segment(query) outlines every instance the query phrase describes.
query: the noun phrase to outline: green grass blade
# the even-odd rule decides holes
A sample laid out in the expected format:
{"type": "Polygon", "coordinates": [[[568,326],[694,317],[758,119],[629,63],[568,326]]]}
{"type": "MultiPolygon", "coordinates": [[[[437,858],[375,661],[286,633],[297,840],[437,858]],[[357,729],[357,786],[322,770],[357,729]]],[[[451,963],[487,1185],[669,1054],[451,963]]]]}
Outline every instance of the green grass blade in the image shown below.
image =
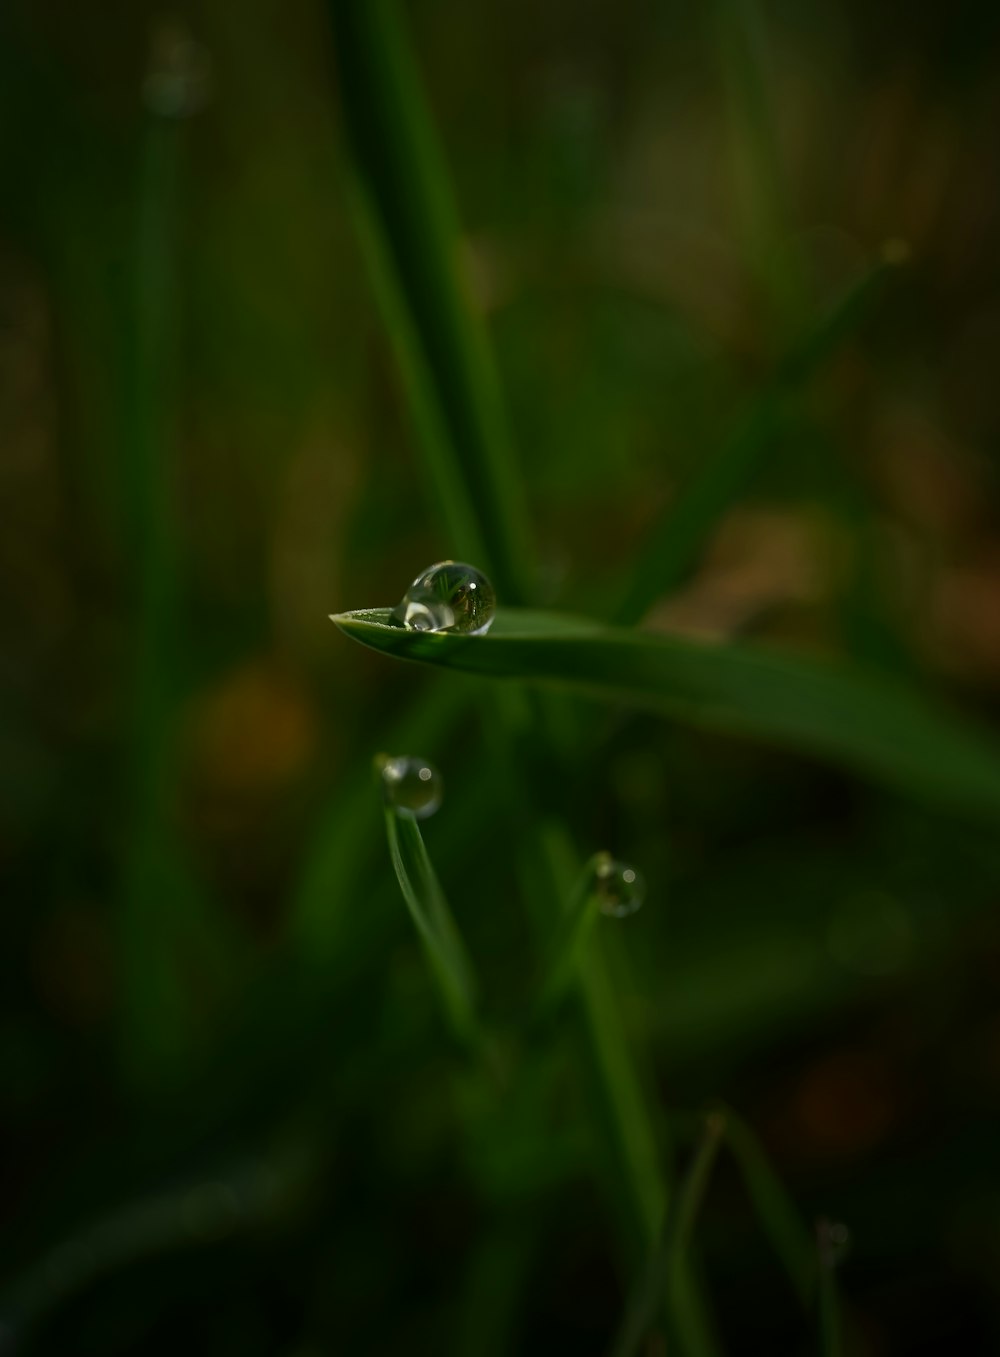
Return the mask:
{"type": "Polygon", "coordinates": [[[291,1216],[315,1189],[315,1153],[306,1144],[294,1144],[277,1153],[234,1165],[209,1179],[201,1179],[126,1204],[86,1222],[11,1281],[0,1296],[5,1351],[28,1350],[37,1325],[99,1281],[134,1266],[138,1261],[187,1250],[203,1253],[207,1244],[260,1230],[291,1216]]]}
{"type": "Polygon", "coordinates": [[[176,121],[150,116],[147,120],[138,173],[135,228],[123,336],[122,404],[124,456],[123,474],[131,531],[128,549],[134,587],[135,626],[129,788],[129,824],[125,848],[118,944],[122,994],[122,1055],[137,1084],[152,1088],[160,1077],[177,1074],[186,1049],[186,1003],[174,967],[178,912],[192,896],[169,828],[171,787],[175,776],[176,667],[178,650],[178,577],[170,479],[172,404],[171,380],[174,360],[174,221],[179,170],[178,127],[176,121]]]}
{"type": "Polygon", "coordinates": [[[837,1281],[837,1268],[847,1244],[847,1232],[844,1226],[827,1220],[822,1220],[817,1223],[816,1240],[819,1268],[819,1314],[820,1350],[823,1357],[842,1357],[844,1351],[842,1306],[837,1281]]]}
{"type": "Polygon", "coordinates": [[[725,1139],[739,1169],[757,1216],[803,1305],[808,1305],[814,1296],[816,1281],[816,1263],[814,1246],[783,1186],[775,1174],[756,1139],[743,1121],[727,1110],[725,1139]]]}
{"type": "Polygon", "coordinates": [[[463,292],[459,267],[459,229],[443,160],[393,0],[330,0],[342,106],[355,166],[367,200],[370,222],[376,222],[402,303],[386,315],[391,325],[398,323],[404,307],[423,356],[424,403],[433,385],[453,452],[450,458],[476,509],[487,557],[480,561],[508,597],[519,600],[525,596],[528,567],[527,517],[513,463],[500,389],[484,330],[463,292]]]}
{"type": "Polygon", "coordinates": [[[548,973],[541,990],[536,1008],[536,1016],[541,1019],[552,1012],[566,995],[578,976],[586,945],[595,924],[599,910],[594,889],[595,871],[600,855],[596,855],[586,865],[577,882],[567,907],[563,914],[552,949],[548,973]]]}
{"type": "MultiPolygon", "coordinates": [[[[663,1218],[667,1187],[661,1149],[647,1091],[649,1087],[632,1034],[626,1031],[614,981],[621,981],[622,967],[612,976],[608,948],[591,947],[584,950],[576,976],[577,1013],[581,1060],[587,1069],[611,1173],[606,1187],[615,1195],[611,1206],[622,1228],[622,1241],[626,1254],[644,1257],[655,1240],[663,1218]]],[[[562,902],[572,902],[580,881],[579,856],[563,823],[546,817],[534,799],[534,788],[518,752],[517,740],[537,738],[530,720],[531,703],[518,685],[497,691],[496,711],[503,721],[497,736],[502,737],[496,760],[510,800],[526,808],[523,831],[518,845],[522,888],[543,954],[566,906],[562,902]]]]}
{"type": "Polygon", "coordinates": [[[475,1009],[475,985],[472,968],[429,856],[416,820],[387,806],[385,810],[386,829],[393,865],[401,891],[426,952],[439,988],[446,1014],[456,1035],[466,1044],[478,1046],[481,1041],[475,1009]]]}
{"type": "Polygon", "coordinates": [[[832,1269],[823,1267],[820,1274],[819,1303],[821,1347],[822,1357],[842,1357],[843,1350],[839,1301],[835,1275],[832,1269]]]}
{"type": "Polygon", "coordinates": [[[725,1125],[723,1114],[714,1113],[706,1121],[703,1133],[687,1171],[677,1188],[664,1222],[661,1237],[628,1302],[624,1319],[612,1350],[612,1357],[635,1357],[653,1326],[665,1298],[668,1317],[681,1340],[681,1350],[689,1357],[704,1357],[714,1348],[709,1330],[703,1319],[690,1268],[689,1259],[695,1224],[707,1189],[725,1125]]]}
{"type": "Polygon", "coordinates": [[[768,301],[772,320],[782,327],[794,324],[804,293],[803,262],[790,235],[790,216],[781,163],[777,124],[769,92],[768,57],[765,28],[755,0],[714,0],[716,29],[728,110],[728,126],[733,158],[739,211],[742,217],[747,259],[768,301]]]}
{"type": "Polygon", "coordinates": [[[985,736],[914,693],[880,676],[767,648],[704,643],[613,628],[596,628],[588,622],[511,609],[501,611],[487,637],[412,632],[389,623],[386,609],[343,614],[333,619],[343,632],[362,643],[389,654],[496,678],[504,677],[554,684],[618,702],[656,710],[692,725],[759,738],[816,755],[887,784],[970,815],[994,818],[1000,811],[1000,760],[985,736]]]}
{"type": "Polygon", "coordinates": [[[655,601],[678,586],[697,563],[698,556],[713,528],[726,510],[744,490],[780,434],[792,398],[809,381],[827,359],[861,324],[905,255],[899,247],[887,246],[881,259],[847,290],[828,312],[822,315],[785,357],[772,380],[755,399],[734,432],[653,527],[640,554],[627,593],[615,618],[621,624],[637,623],[655,601]]]}
{"type": "Polygon", "coordinates": [[[628,1039],[608,966],[599,949],[592,949],[581,958],[579,970],[580,993],[590,1053],[605,1102],[623,1183],[629,1199],[627,1204],[636,1238],[646,1244],[655,1236],[667,1194],[656,1137],[639,1073],[628,1039]]]}
{"type": "MultiPolygon", "coordinates": [[[[290,901],[286,935],[293,951],[319,968],[329,961],[343,940],[345,915],[363,887],[364,875],[371,870],[382,834],[370,808],[371,773],[368,768],[355,772],[324,806],[303,859],[303,865],[290,901]]],[[[473,698],[466,680],[457,684],[437,682],[429,685],[382,738],[387,748],[435,750],[465,717],[473,698]]]]}
{"type": "Polygon", "coordinates": [[[351,193],[356,228],[366,260],[370,280],[399,369],[406,398],[429,477],[432,500],[450,540],[448,549],[455,558],[481,562],[489,569],[493,563],[470,498],[448,420],[429,367],[427,355],[405,301],[384,235],[363,183],[356,180],[351,193]]]}

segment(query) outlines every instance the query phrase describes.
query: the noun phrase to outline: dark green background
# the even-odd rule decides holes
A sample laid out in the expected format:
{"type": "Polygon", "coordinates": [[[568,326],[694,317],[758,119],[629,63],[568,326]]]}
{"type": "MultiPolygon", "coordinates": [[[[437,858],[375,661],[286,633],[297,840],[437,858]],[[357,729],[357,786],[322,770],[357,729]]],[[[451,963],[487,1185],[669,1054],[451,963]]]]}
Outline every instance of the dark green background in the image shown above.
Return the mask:
{"type": "MultiPolygon", "coordinates": [[[[167,16],[201,43],[211,68],[209,102],[177,122],[144,110],[142,85],[164,16],[152,5],[18,0],[0,18],[0,980],[1,1321],[26,1353],[604,1353],[632,1276],[575,1046],[559,1038],[527,1069],[491,1138],[466,1134],[477,1089],[441,1028],[432,987],[390,868],[370,759],[407,734],[443,769],[447,799],[425,835],[495,1013],[516,1021],[537,980],[517,865],[523,814],[495,776],[496,713],[485,684],[396,664],[352,645],[326,621],[331,611],[393,602],[420,568],[455,551],[428,484],[349,208],[337,53],[321,3],[205,0],[167,16]]],[[[458,202],[465,283],[492,336],[535,536],[525,568],[539,605],[607,618],[631,588],[647,532],[731,435],[793,341],[896,241],[910,254],[779,424],[748,483],[735,486],[689,574],[651,609],[645,625],[853,658],[995,724],[1000,663],[1000,227],[998,22],[987,5],[543,3],[415,0],[404,16],[458,202]]],[[[617,710],[572,707],[593,738],[538,774],[541,802],[567,819],[583,854],[607,847],[644,870],[648,905],[600,940],[632,963],[618,998],[655,1096],[657,1127],[683,1163],[691,1112],[721,1096],[755,1129],[805,1219],[846,1220],[854,1241],[840,1277],[853,1353],[993,1353],[1000,1344],[1000,844],[995,825],[970,824],[795,755],[617,710]]],[[[819,1340],[767,1250],[732,1166],[721,1162],[699,1226],[697,1256],[726,1353],[814,1353],[819,1340]]]]}

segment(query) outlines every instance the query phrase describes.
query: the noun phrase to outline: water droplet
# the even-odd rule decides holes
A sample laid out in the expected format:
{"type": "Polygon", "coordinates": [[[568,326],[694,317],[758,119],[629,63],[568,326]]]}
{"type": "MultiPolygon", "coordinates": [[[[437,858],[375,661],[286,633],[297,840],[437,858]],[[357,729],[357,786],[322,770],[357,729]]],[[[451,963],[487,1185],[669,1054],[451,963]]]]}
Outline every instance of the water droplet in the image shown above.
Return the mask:
{"type": "Polygon", "coordinates": [[[643,903],[645,892],[645,883],[642,874],[631,865],[614,860],[609,854],[603,854],[598,857],[595,867],[595,890],[601,912],[616,917],[624,917],[637,911],[643,903]]]}
{"type": "Polygon", "coordinates": [[[441,776],[437,769],[425,759],[411,756],[400,756],[384,759],[381,763],[381,773],[385,800],[398,811],[418,819],[422,819],[434,814],[440,805],[443,792],[443,784],[441,776]]]}
{"type": "Polygon", "coordinates": [[[185,118],[199,112],[208,101],[210,93],[210,64],[206,49],[176,22],[165,22],[153,34],[150,64],[143,85],[143,100],[151,113],[169,119],[185,118]]]}
{"type": "Polygon", "coordinates": [[[848,1227],[840,1222],[821,1219],[816,1224],[817,1240],[821,1261],[824,1267],[831,1269],[837,1267],[842,1263],[850,1248],[851,1236],[848,1227]]]}
{"type": "Polygon", "coordinates": [[[412,630],[436,632],[444,631],[475,635],[485,634],[492,623],[495,611],[495,594],[489,579],[472,566],[462,562],[446,561],[431,566],[415,579],[392,615],[396,622],[412,630]]]}

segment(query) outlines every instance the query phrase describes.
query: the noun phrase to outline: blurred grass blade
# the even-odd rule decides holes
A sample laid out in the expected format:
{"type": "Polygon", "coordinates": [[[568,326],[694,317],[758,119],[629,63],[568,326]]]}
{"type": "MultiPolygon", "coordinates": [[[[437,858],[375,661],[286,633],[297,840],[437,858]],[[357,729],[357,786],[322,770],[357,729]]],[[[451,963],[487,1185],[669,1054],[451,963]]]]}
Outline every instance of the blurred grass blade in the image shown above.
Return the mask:
{"type": "MultiPolygon", "coordinates": [[[[652,1111],[651,1086],[632,1032],[627,1032],[618,998],[626,968],[620,964],[612,977],[613,947],[583,948],[578,963],[576,990],[580,1063],[589,1075],[595,1108],[604,1132],[599,1152],[607,1151],[609,1203],[620,1225],[626,1253],[644,1258],[660,1230],[667,1192],[661,1141],[652,1111]]],[[[563,822],[546,816],[537,803],[533,778],[524,771],[523,748],[515,743],[523,735],[537,740],[533,726],[521,731],[519,717],[511,708],[531,708],[522,689],[500,689],[496,706],[503,716],[503,726],[497,733],[504,743],[496,761],[509,799],[523,807],[525,816],[517,844],[521,886],[543,955],[549,955],[547,948],[567,901],[572,901],[581,878],[578,854],[563,822]]]]}
{"type": "Polygon", "coordinates": [[[668,1194],[656,1134],[640,1072],[625,1027],[611,974],[601,949],[585,950],[579,961],[579,989],[590,1056],[601,1091],[617,1157],[621,1179],[628,1197],[625,1205],[634,1239],[646,1246],[655,1236],[668,1194]]]}
{"type": "Polygon", "coordinates": [[[843,1350],[840,1305],[835,1274],[832,1268],[821,1266],[819,1290],[821,1348],[822,1357],[842,1357],[843,1350]]]}
{"type": "Polygon", "coordinates": [[[599,912],[594,886],[596,867],[602,855],[596,855],[588,861],[578,879],[558,927],[555,941],[552,948],[548,974],[543,984],[536,1008],[536,1017],[542,1019],[553,1011],[569,991],[578,975],[584,951],[599,912]]]}
{"type": "Polygon", "coordinates": [[[837,1268],[848,1242],[848,1232],[843,1225],[825,1219],[818,1221],[816,1229],[816,1248],[819,1266],[819,1322],[822,1357],[842,1357],[844,1349],[842,1308],[837,1281],[837,1268]]]}
{"type": "Polygon", "coordinates": [[[818,371],[824,361],[855,331],[883,291],[887,280],[905,256],[901,247],[889,245],[881,257],[802,337],[783,360],[771,382],[761,391],[734,432],[668,508],[662,519],[653,525],[630,578],[629,588],[615,619],[629,625],[640,620],[654,602],[681,584],[694,566],[713,528],[732,503],[741,495],[782,431],[792,396],[818,371]]]}
{"type": "Polygon", "coordinates": [[[393,864],[402,894],[426,951],[441,994],[447,1017],[459,1039],[468,1045],[480,1046],[481,1040],[475,1009],[475,986],[472,968],[428,854],[416,819],[386,806],[385,813],[387,835],[393,864]]]}
{"type": "Polygon", "coordinates": [[[457,558],[492,564],[464,479],[445,411],[438,398],[437,387],[428,368],[426,353],[404,300],[380,225],[363,184],[358,180],[351,191],[355,223],[365,256],[373,290],[400,370],[404,392],[431,481],[431,502],[439,514],[450,539],[449,552],[457,558]]]}
{"type": "Polygon", "coordinates": [[[104,1278],[136,1265],[138,1261],[184,1250],[204,1254],[206,1243],[228,1241],[235,1235],[251,1234],[292,1215],[315,1189],[316,1157],[311,1147],[303,1143],[290,1144],[279,1152],[235,1165],[209,1179],[202,1179],[129,1203],[101,1215],[82,1226],[12,1280],[0,1296],[0,1336],[3,1353],[33,1350],[35,1329],[50,1315],[104,1278]]]}
{"type": "Polygon", "coordinates": [[[739,209],[742,216],[748,262],[764,291],[774,321],[783,328],[793,325],[803,302],[803,260],[791,241],[790,215],[783,181],[777,123],[769,94],[769,65],[765,28],[756,0],[714,0],[716,27],[728,108],[728,128],[732,147],[739,209]]]}
{"type": "Polygon", "coordinates": [[[680,1350],[688,1357],[707,1357],[715,1348],[709,1329],[701,1313],[689,1260],[694,1229],[725,1127],[724,1114],[712,1113],[705,1121],[703,1132],[687,1171],[676,1189],[664,1223],[661,1237],[627,1305],[626,1314],[612,1350],[612,1357],[633,1357],[642,1351],[644,1341],[654,1325],[658,1311],[665,1300],[668,1319],[680,1342],[680,1350]]]}
{"type": "Polygon", "coordinates": [[[756,1139],[743,1121],[726,1109],[726,1142],[738,1166],[758,1219],[804,1306],[812,1302],[816,1284],[816,1259],[813,1244],[782,1184],[773,1171],[756,1139]]]}
{"type": "Polygon", "coordinates": [[[149,115],[138,167],[136,218],[122,339],[123,474],[130,531],[128,545],[135,610],[133,698],[129,780],[129,826],[126,838],[118,944],[121,973],[121,1041],[123,1058],[136,1082],[150,1088],[180,1069],[189,1037],[187,1000],[176,972],[176,943],[182,914],[189,913],[194,894],[170,829],[170,802],[175,773],[178,636],[178,578],[170,480],[175,322],[175,219],[179,171],[179,130],[175,120],[149,115]]]}
{"type": "MultiPolygon", "coordinates": [[[[390,272],[401,301],[384,310],[391,329],[408,313],[407,333],[393,332],[397,349],[422,350],[419,403],[429,407],[433,387],[451,447],[447,457],[475,507],[487,557],[475,562],[490,572],[506,597],[520,601],[525,595],[528,570],[527,518],[512,456],[499,385],[485,335],[463,293],[459,265],[459,230],[442,157],[401,27],[395,0],[329,0],[344,116],[358,177],[361,183],[370,238],[377,232],[382,242],[382,302],[386,301],[390,272]]],[[[410,400],[415,397],[416,358],[407,384],[410,400]]]]}
{"type": "Polygon", "coordinates": [[[489,634],[483,637],[414,632],[389,624],[388,609],[344,613],[333,620],[348,636],[385,653],[484,675],[552,683],[613,701],[656,710],[696,726],[760,738],[821,757],[918,796],[974,816],[995,818],[1000,811],[1000,760],[986,736],[881,676],[772,649],[698,642],[614,628],[596,628],[587,622],[512,609],[501,610],[489,634]]]}
{"type": "Polygon", "coordinates": [[[484,1234],[469,1261],[458,1325],[459,1337],[454,1350],[460,1354],[474,1354],[478,1357],[507,1357],[516,1350],[516,1332],[524,1290],[529,1282],[539,1244],[533,1232],[531,1213],[523,1211],[516,1219],[500,1222],[484,1234]]]}

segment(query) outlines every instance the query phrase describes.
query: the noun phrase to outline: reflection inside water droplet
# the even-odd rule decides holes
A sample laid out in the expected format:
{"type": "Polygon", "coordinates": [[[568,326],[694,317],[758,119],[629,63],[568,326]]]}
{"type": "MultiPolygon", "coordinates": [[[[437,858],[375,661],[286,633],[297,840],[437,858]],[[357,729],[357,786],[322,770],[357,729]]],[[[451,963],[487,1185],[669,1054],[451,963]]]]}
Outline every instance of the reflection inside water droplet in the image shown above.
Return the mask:
{"type": "Polygon", "coordinates": [[[421,820],[436,812],[440,805],[443,791],[443,782],[440,774],[432,764],[421,758],[410,756],[400,756],[386,759],[381,763],[382,786],[386,802],[399,812],[421,820]]]}
{"type": "Polygon", "coordinates": [[[416,578],[392,613],[393,621],[412,630],[432,632],[446,631],[481,636],[490,628],[495,612],[495,593],[488,578],[472,566],[462,562],[446,561],[431,566],[416,578]]]}
{"type": "Polygon", "coordinates": [[[616,917],[624,917],[633,913],[641,907],[645,894],[645,882],[641,873],[631,865],[614,860],[609,854],[601,854],[595,863],[595,891],[601,912],[616,917]]]}

